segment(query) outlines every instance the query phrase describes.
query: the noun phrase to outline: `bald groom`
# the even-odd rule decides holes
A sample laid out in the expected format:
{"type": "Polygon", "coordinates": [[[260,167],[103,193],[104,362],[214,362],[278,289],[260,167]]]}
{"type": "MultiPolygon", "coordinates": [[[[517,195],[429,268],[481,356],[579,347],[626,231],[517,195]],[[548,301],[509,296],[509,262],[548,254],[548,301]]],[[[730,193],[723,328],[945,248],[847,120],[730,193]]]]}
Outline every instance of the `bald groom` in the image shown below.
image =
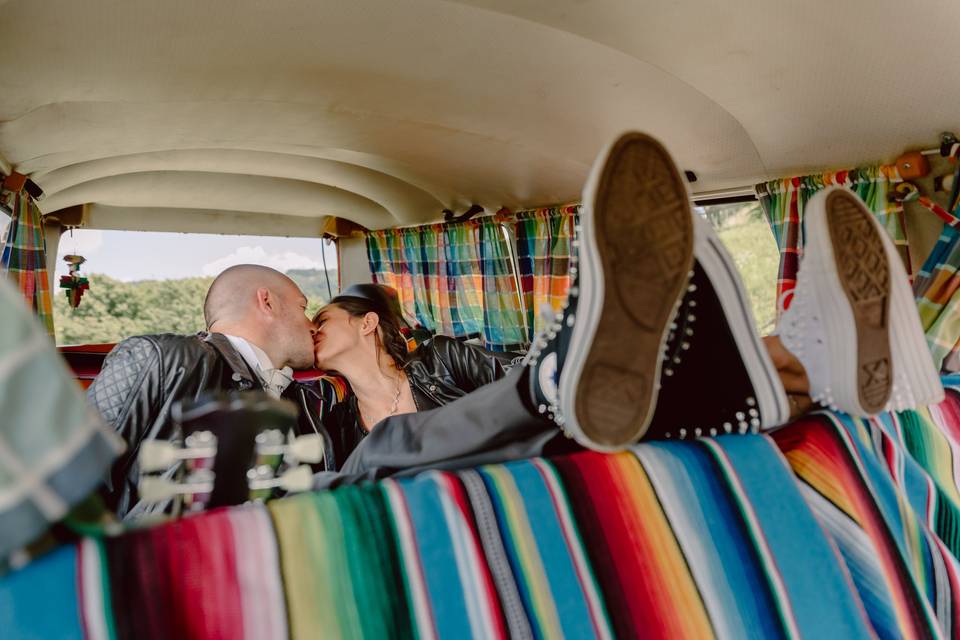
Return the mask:
{"type": "MultiPolygon", "coordinates": [[[[88,401],[128,444],[127,452],[113,466],[105,493],[106,502],[120,517],[131,518],[169,508],[169,504],[147,505],[140,502],[137,489],[140,470],[136,458],[143,440],[170,439],[175,435],[170,413],[175,402],[194,399],[209,392],[259,390],[294,401],[298,408],[297,435],[319,433],[325,440],[327,452],[333,452],[329,435],[317,417],[321,402],[317,388],[293,382],[292,368],[310,368],[313,363],[312,325],[305,313],[307,301],[299,287],[285,275],[273,269],[257,265],[237,265],[226,270],[213,281],[205,299],[204,312],[207,331],[194,335],[150,335],[128,338],[117,345],[104,361],[104,367],[87,392],[88,401]]],[[[315,470],[335,470],[337,462],[328,456],[315,470]]]]}

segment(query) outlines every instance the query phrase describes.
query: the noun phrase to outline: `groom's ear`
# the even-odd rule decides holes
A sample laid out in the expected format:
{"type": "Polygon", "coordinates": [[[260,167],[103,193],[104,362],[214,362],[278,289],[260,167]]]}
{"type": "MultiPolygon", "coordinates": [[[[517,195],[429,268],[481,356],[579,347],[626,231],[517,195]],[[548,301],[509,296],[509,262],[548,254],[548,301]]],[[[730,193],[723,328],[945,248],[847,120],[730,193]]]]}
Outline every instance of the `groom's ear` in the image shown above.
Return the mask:
{"type": "Polygon", "coordinates": [[[262,312],[268,312],[273,310],[274,306],[274,301],[273,296],[269,289],[265,287],[261,287],[256,290],[255,296],[255,304],[258,310],[262,312]]]}

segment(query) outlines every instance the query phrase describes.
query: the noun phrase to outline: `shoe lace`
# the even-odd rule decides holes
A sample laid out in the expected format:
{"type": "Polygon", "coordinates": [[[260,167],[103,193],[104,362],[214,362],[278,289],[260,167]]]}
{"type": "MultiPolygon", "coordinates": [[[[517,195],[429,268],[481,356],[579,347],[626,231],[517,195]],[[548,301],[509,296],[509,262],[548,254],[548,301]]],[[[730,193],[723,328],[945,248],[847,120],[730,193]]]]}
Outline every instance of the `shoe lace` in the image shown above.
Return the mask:
{"type": "MultiPolygon", "coordinates": [[[[798,273],[795,288],[782,292],[778,301],[778,307],[781,311],[775,332],[780,338],[784,346],[800,360],[806,370],[812,385],[817,381],[829,379],[825,371],[819,370],[827,364],[826,346],[823,338],[819,311],[816,307],[815,294],[810,288],[810,283],[798,273]]],[[[833,403],[832,391],[828,385],[821,388],[811,388],[811,396],[814,401],[829,405],[833,403]]]]}

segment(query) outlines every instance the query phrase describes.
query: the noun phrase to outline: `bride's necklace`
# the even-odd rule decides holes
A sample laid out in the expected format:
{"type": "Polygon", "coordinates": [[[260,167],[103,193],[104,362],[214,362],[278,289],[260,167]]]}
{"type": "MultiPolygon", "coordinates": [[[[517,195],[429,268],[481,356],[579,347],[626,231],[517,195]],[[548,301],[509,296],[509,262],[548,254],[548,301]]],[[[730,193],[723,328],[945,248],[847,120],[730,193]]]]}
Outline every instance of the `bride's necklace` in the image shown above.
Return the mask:
{"type": "Polygon", "coordinates": [[[395,415],[398,409],[401,392],[401,383],[403,376],[402,372],[399,372],[397,379],[396,390],[395,396],[388,416],[392,416],[395,415]]]}
{"type": "MultiPolygon", "coordinates": [[[[389,412],[386,417],[392,416],[396,414],[399,408],[403,376],[403,372],[400,372],[397,378],[395,395],[389,412]]],[[[360,407],[361,413],[366,413],[363,409],[363,407],[360,407]]],[[[373,425],[367,420],[364,421],[371,426],[373,425]]]]}

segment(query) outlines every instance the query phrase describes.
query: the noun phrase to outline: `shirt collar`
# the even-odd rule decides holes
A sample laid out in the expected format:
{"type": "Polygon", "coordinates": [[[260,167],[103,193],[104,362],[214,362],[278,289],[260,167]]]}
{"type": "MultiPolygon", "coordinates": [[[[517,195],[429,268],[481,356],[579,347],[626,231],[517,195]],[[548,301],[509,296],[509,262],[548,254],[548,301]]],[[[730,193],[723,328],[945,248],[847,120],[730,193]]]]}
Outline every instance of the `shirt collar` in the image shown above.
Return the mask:
{"type": "Polygon", "coordinates": [[[278,398],[293,380],[293,369],[287,366],[280,369],[275,368],[268,355],[256,345],[242,337],[223,334],[251,368],[258,376],[265,389],[278,398]]]}

